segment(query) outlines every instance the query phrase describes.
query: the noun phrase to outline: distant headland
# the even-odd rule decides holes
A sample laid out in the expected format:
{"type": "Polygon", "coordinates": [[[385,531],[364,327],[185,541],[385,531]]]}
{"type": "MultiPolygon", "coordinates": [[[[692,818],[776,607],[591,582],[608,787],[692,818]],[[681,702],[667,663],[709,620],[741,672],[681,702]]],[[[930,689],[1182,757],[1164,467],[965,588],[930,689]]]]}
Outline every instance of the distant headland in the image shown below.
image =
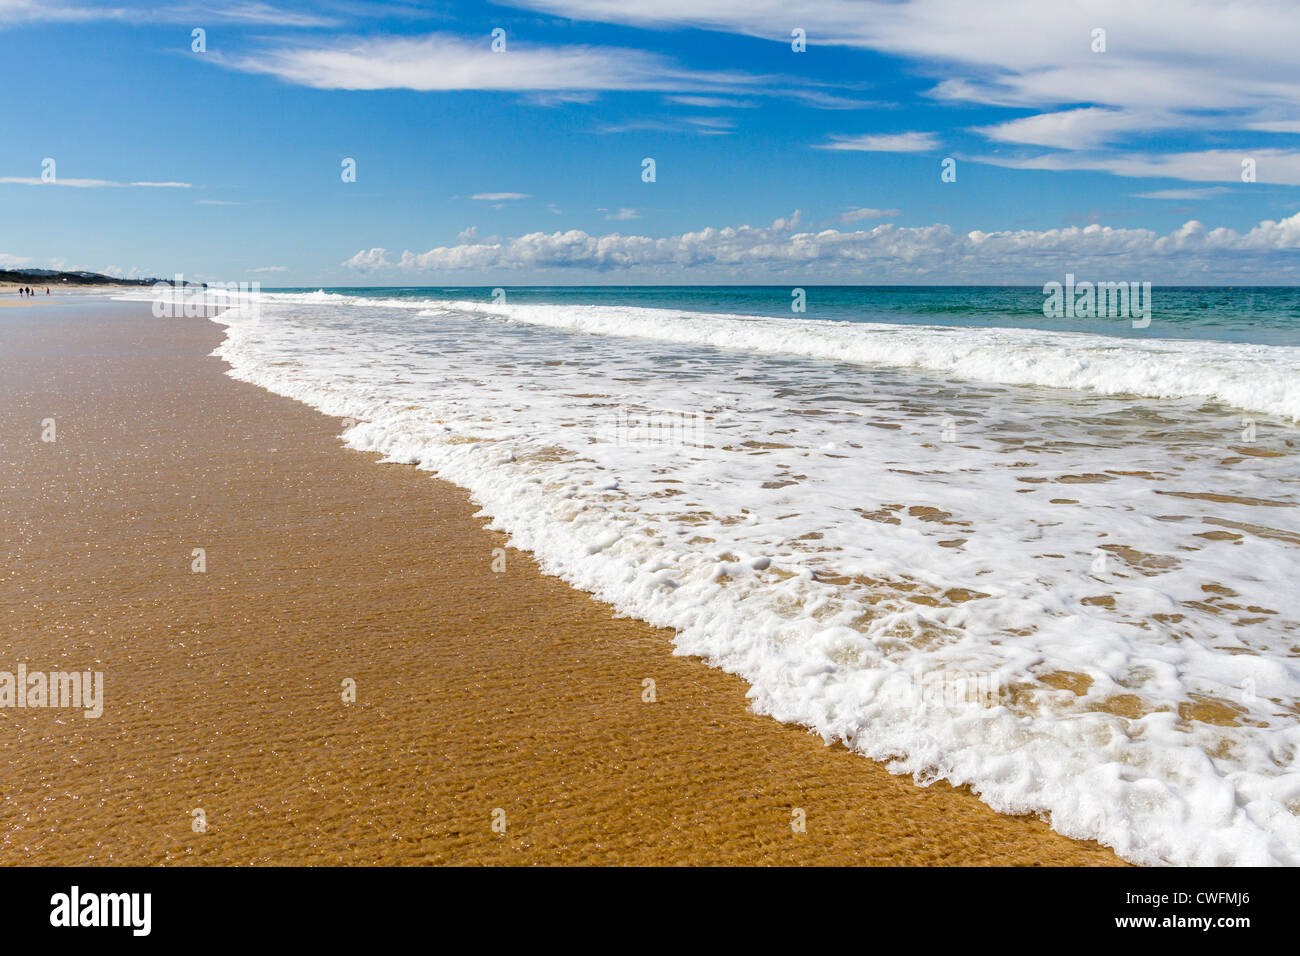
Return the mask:
{"type": "Polygon", "coordinates": [[[120,278],[87,271],[62,271],[39,269],[27,269],[11,270],[0,270],[0,285],[16,284],[46,287],[58,285],[65,286],[143,286],[152,285],[162,280],[153,278],[135,279],[120,278]]]}

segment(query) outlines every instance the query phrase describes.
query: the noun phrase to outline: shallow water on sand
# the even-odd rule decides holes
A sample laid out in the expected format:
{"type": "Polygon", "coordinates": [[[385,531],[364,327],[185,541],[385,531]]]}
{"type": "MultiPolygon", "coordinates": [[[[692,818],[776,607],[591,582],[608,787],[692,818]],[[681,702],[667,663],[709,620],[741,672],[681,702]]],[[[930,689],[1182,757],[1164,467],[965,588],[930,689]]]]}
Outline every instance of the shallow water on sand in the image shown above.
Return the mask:
{"type": "Polygon", "coordinates": [[[267,295],[258,322],[233,319],[223,354],[239,376],[351,420],[348,443],[428,468],[469,489],[498,526],[554,573],[640,618],[678,630],[677,645],[747,679],[756,710],[807,726],[918,777],[971,784],[997,810],[1048,812],[1061,833],[1102,839],[1135,861],[1221,864],[1300,861],[1300,775],[1296,771],[1300,593],[1292,586],[1300,537],[1295,455],[1300,436],[1283,413],[1296,401],[1289,349],[1202,342],[1117,343],[1090,336],[1059,341],[1036,331],[887,328],[636,310],[267,295]]]}

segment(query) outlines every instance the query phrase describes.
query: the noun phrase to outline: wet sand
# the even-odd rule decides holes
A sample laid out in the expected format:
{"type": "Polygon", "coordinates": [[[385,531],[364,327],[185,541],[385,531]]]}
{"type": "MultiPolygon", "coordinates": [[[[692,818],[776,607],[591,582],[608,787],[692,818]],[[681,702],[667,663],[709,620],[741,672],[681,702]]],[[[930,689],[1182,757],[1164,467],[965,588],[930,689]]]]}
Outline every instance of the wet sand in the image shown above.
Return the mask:
{"type": "Polygon", "coordinates": [[[504,573],[492,570],[504,537],[486,530],[464,492],[417,470],[342,448],[337,420],[223,375],[225,364],[209,355],[222,331],[207,320],[154,320],[146,305],[88,304],[3,312],[0,321],[0,670],[97,670],[105,673],[104,715],[91,720],[72,710],[0,709],[0,864],[1117,864],[1111,850],[1057,835],[1041,819],[998,816],[969,793],[939,783],[926,789],[804,731],[749,712],[742,680],[672,654],[671,633],[628,619],[538,570],[527,554],[507,549],[504,573]],[[191,570],[196,548],[204,548],[205,572],[191,570]],[[356,681],[356,703],[342,700],[347,679],[356,681]],[[55,419],[55,442],[40,440],[49,418],[55,419]],[[656,701],[643,701],[645,680],[654,680],[656,701]],[[806,818],[806,833],[791,827],[798,811],[806,818]]]}

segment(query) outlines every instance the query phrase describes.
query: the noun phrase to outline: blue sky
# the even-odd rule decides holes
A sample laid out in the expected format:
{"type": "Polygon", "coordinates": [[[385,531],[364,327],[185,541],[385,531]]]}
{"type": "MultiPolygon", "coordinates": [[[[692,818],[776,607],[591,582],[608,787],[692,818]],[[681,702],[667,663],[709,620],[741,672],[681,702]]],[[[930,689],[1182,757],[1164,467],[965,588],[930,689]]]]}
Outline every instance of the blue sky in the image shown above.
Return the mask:
{"type": "Polygon", "coordinates": [[[181,5],[0,0],[0,75],[5,93],[0,156],[0,263],[283,285],[994,282],[1044,283],[1068,270],[1123,280],[1296,284],[1300,278],[1300,17],[1288,3],[1050,2],[687,0],[515,0],[509,3],[364,3],[181,5]],[[343,159],[356,160],[356,182],[341,180],[343,159]],[[655,182],[642,181],[643,158],[655,159],[655,182]],[[791,49],[794,29],[806,31],[806,52],[791,49]],[[940,180],[946,158],[955,160],[956,182],[940,180]],[[505,30],[505,51],[492,51],[492,30],[505,30]],[[193,29],[205,30],[206,51],[193,51],[193,29]],[[54,182],[41,180],[45,159],[54,159],[54,182]],[[1244,160],[1254,161],[1254,182],[1241,181],[1244,160]]]}

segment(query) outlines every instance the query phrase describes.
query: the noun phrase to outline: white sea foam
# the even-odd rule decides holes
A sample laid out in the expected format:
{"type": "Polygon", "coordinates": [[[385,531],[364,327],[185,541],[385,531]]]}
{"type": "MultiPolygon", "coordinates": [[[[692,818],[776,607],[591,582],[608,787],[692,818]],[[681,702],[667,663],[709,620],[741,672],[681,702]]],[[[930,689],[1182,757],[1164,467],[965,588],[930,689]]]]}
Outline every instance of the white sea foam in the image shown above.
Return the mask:
{"type": "Polygon", "coordinates": [[[486,515],[550,572],[647,621],[676,629],[678,649],[745,677],[755,710],[805,726],[919,779],[968,784],[998,811],[1044,813],[1059,832],[1101,840],[1136,862],[1198,864],[1300,864],[1300,774],[1296,770],[1300,590],[1293,587],[1300,546],[1295,428],[1264,416],[1247,442],[1239,412],[1205,397],[1290,418],[1300,407],[1282,371],[1292,350],[1204,343],[1118,342],[1095,336],[862,326],[623,309],[390,302],[323,295],[266,296],[260,322],[234,320],[219,351],[237,376],[352,421],[347,444],[421,466],[470,490],[486,515]]]}
{"type": "Polygon", "coordinates": [[[1112,395],[1128,394],[1155,397],[1199,397],[1300,421],[1300,348],[1186,340],[1122,339],[1090,334],[1027,329],[906,326],[877,323],[815,321],[679,312],[654,308],[517,304],[456,301],[435,304],[436,309],[491,315],[568,331],[647,338],[671,343],[745,349],[770,354],[788,354],[881,366],[921,368],[975,381],[1072,388],[1112,395]]]}

